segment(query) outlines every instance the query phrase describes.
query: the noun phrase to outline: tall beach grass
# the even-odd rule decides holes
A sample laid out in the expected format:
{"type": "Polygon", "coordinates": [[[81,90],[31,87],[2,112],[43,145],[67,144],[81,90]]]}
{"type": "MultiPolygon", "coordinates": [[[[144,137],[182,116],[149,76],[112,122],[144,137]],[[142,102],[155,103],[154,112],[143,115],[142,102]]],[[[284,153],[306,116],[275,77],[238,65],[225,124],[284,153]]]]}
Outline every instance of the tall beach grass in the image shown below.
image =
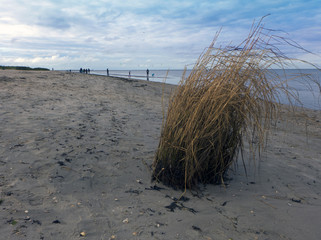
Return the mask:
{"type": "Polygon", "coordinates": [[[296,94],[287,87],[287,80],[283,81],[279,76],[269,69],[277,67],[283,69],[294,65],[297,60],[286,57],[278,48],[278,43],[284,43],[289,46],[301,49],[296,43],[273,35],[272,31],[266,30],[261,21],[252,26],[248,36],[242,43],[234,47],[230,46],[219,48],[214,47],[218,37],[218,32],[209,48],[202,53],[188,77],[182,79],[170,100],[165,120],[162,127],[160,140],[153,164],[153,179],[176,188],[192,188],[201,183],[223,183],[228,169],[237,158],[239,152],[243,149],[244,141],[248,141],[252,153],[261,152],[264,146],[267,132],[280,109],[279,94],[285,94],[289,99],[290,103],[295,99],[296,94]]]}

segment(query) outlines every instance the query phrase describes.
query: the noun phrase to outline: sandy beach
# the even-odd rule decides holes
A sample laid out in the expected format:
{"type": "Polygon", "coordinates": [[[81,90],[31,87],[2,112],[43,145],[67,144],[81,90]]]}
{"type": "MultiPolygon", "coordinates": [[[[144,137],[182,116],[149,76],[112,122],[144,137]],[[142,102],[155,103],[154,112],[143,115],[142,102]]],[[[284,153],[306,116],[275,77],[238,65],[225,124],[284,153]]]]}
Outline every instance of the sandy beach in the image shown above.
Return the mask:
{"type": "Polygon", "coordinates": [[[162,121],[162,91],[166,102],[175,86],[151,82],[56,71],[44,72],[0,70],[0,225],[0,239],[90,239],[97,240],[120,239],[203,239],[207,240],[268,239],[300,239],[319,240],[321,235],[321,111],[311,110],[303,111],[308,117],[303,117],[302,109],[294,116],[287,116],[286,110],[281,113],[280,118],[270,131],[266,149],[259,160],[253,162],[245,150],[247,177],[241,160],[231,169],[225,186],[213,185],[200,186],[199,190],[189,191],[178,201],[183,192],[151,181],[150,167],[158,144],[162,121]]]}

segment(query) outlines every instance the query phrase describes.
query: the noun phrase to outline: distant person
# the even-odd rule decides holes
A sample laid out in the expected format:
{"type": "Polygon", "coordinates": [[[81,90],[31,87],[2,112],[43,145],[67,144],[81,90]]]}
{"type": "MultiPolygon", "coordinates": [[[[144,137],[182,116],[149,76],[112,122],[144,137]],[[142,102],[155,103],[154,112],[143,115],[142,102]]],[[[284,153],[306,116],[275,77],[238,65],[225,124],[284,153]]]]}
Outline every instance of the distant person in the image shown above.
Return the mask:
{"type": "Polygon", "coordinates": [[[85,73],[88,74],[88,70],[86,69],[85,68],[85,73]]]}
{"type": "Polygon", "coordinates": [[[82,73],[83,71],[83,69],[81,67],[79,72],[82,73]]]}
{"type": "Polygon", "coordinates": [[[90,74],[90,69],[88,67],[88,74],[90,74]]]}
{"type": "Polygon", "coordinates": [[[107,76],[109,76],[109,69],[107,67],[107,76]]]}
{"type": "Polygon", "coordinates": [[[149,81],[149,69],[146,70],[147,77],[147,81],[149,81]]]}
{"type": "Polygon", "coordinates": [[[129,71],[129,79],[131,76],[131,71],[129,71]]]}

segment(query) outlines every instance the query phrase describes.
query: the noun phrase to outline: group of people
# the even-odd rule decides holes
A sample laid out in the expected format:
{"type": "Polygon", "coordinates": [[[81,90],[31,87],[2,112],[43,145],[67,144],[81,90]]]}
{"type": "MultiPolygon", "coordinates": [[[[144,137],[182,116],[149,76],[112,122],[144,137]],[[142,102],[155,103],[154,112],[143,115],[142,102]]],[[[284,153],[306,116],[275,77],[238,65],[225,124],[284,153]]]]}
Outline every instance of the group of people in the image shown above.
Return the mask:
{"type": "Polygon", "coordinates": [[[90,74],[90,69],[89,68],[87,69],[80,68],[79,72],[81,73],[90,74]]]}
{"type": "MultiPolygon", "coordinates": [[[[79,72],[81,73],[90,74],[90,70],[89,68],[87,69],[80,68],[79,72]]],[[[146,72],[147,77],[147,81],[149,81],[149,69],[147,69],[146,72]]],[[[108,67],[107,70],[107,76],[110,76],[108,67]]],[[[130,70],[128,76],[130,79],[131,75],[131,71],[130,70]]],[[[152,77],[154,77],[154,73],[153,72],[152,77]]],[[[71,73],[71,70],[70,71],[71,73]]]]}

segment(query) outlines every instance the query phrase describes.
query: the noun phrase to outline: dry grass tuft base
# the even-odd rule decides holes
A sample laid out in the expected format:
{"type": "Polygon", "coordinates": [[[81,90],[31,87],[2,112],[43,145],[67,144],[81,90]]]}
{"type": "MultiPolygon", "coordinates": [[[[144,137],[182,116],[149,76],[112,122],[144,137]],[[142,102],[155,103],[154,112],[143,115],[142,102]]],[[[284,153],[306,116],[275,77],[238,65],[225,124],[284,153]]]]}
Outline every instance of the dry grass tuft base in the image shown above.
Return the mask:
{"type": "Polygon", "coordinates": [[[201,55],[187,79],[182,78],[181,82],[170,101],[166,119],[164,123],[158,148],[153,165],[153,179],[176,188],[192,188],[200,183],[222,183],[228,169],[236,158],[239,151],[243,146],[243,140],[247,139],[253,152],[260,151],[264,144],[266,131],[279,110],[278,97],[281,91],[291,98],[294,94],[288,90],[286,81],[281,83],[279,76],[268,69],[275,66],[283,68],[286,62],[290,63],[294,59],[288,59],[275,47],[270,44],[272,40],[288,42],[290,41],[270,35],[260,22],[253,26],[248,37],[243,43],[236,47],[214,48],[214,44],[219,34],[217,34],[211,46],[201,55]]]}

